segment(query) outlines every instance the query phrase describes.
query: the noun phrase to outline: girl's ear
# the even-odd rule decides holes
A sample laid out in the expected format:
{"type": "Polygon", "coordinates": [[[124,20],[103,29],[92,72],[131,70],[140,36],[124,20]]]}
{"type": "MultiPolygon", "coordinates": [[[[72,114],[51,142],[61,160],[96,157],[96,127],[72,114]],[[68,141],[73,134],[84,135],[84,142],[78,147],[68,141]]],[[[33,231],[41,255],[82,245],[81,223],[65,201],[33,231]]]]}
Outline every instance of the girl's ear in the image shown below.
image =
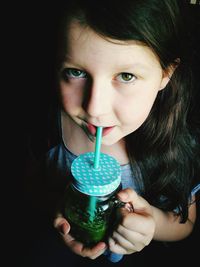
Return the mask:
{"type": "Polygon", "coordinates": [[[177,58],[174,63],[170,64],[164,71],[163,69],[163,76],[159,91],[165,88],[168,83],[170,80],[175,70],[178,66],[180,62],[180,60],[181,59],[177,58]]]}

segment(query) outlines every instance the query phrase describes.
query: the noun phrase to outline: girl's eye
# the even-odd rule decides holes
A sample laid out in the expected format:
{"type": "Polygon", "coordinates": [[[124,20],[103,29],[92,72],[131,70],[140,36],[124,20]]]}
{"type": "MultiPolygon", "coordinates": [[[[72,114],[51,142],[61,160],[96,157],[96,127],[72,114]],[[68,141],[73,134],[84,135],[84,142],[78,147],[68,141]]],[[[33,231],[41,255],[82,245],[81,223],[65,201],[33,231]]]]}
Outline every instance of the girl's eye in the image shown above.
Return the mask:
{"type": "Polygon", "coordinates": [[[62,77],[65,79],[73,78],[77,79],[82,78],[86,78],[87,75],[86,72],[83,71],[78,69],[72,68],[65,68],[62,72],[62,77]]]}
{"type": "Polygon", "coordinates": [[[117,76],[117,80],[121,82],[127,83],[135,81],[137,79],[136,76],[130,73],[123,72],[125,73],[121,73],[117,76]]]}

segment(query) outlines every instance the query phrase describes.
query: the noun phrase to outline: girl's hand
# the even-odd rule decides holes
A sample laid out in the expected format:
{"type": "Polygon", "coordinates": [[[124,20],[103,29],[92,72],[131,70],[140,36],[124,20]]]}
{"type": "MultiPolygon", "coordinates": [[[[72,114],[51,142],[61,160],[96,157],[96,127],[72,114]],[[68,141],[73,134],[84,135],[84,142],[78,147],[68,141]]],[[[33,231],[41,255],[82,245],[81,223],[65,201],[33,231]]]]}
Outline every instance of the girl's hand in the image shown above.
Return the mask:
{"type": "Polygon", "coordinates": [[[120,215],[120,223],[114,231],[112,235],[108,241],[110,251],[120,254],[129,254],[140,251],[146,246],[150,243],[154,235],[155,227],[155,223],[151,206],[146,200],[141,197],[133,190],[128,188],[119,192],[118,196],[121,201],[126,202],[125,207],[119,209],[120,215]]]}
{"type": "Polygon", "coordinates": [[[84,244],[80,242],[75,240],[69,233],[70,230],[70,226],[66,219],[60,214],[58,214],[54,221],[54,227],[58,230],[60,234],[62,239],[67,246],[75,253],[81,256],[90,258],[91,259],[95,259],[103,253],[106,249],[106,245],[104,242],[100,242],[93,247],[91,248],[84,246],[84,244]]]}

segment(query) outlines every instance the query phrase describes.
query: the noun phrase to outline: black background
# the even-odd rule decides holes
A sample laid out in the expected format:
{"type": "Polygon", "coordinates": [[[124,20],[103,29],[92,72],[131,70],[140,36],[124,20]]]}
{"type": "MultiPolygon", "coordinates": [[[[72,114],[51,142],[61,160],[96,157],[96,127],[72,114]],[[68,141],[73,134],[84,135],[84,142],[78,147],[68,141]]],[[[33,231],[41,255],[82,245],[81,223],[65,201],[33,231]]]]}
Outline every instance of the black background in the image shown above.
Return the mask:
{"type": "MultiPolygon", "coordinates": [[[[5,225],[3,228],[5,236],[5,245],[7,253],[6,262],[11,262],[16,265],[9,265],[7,266],[36,267],[88,266],[113,265],[108,263],[103,260],[98,262],[89,260],[83,258],[72,265],[67,260],[64,249],[57,239],[56,243],[51,243],[50,233],[52,229],[40,224],[40,218],[31,221],[26,212],[27,207],[23,195],[23,170],[26,157],[26,150],[25,141],[30,132],[40,138],[38,140],[42,142],[46,129],[45,123],[49,101],[49,90],[53,90],[55,59],[55,54],[57,37],[56,33],[59,14],[59,2],[55,1],[45,3],[41,1],[41,3],[27,1],[24,3],[7,3],[3,10],[6,15],[4,20],[5,26],[5,35],[4,42],[6,47],[5,52],[6,59],[4,65],[6,85],[2,88],[6,93],[6,97],[2,99],[5,104],[2,115],[6,114],[6,120],[2,127],[5,131],[6,137],[6,152],[4,158],[6,159],[4,180],[7,184],[3,188],[5,195],[2,202],[6,207],[5,213],[2,211],[5,225]],[[46,244],[42,238],[42,236],[46,238],[46,244]]],[[[169,246],[155,242],[141,252],[115,265],[127,267],[139,264],[142,266],[148,264],[156,266],[172,264],[178,261],[192,264],[198,256],[199,248],[198,244],[200,233],[200,216],[198,216],[195,228],[192,234],[186,239],[182,241],[173,243],[169,246]]],[[[188,28],[191,33],[195,56],[193,62],[193,70],[195,75],[196,93],[196,105],[194,111],[194,124],[199,122],[200,84],[199,80],[200,60],[200,49],[199,45],[200,33],[200,6],[196,5],[188,5],[188,28]]],[[[200,207],[198,202],[198,215],[200,207]]]]}

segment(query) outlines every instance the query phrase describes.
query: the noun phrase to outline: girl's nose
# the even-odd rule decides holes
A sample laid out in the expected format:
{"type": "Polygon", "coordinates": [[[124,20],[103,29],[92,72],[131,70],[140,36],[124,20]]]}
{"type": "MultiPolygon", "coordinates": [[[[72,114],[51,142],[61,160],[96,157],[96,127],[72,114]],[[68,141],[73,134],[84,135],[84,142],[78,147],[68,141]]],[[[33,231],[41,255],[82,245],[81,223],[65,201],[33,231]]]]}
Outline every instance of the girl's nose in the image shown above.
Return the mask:
{"type": "Polygon", "coordinates": [[[111,103],[111,95],[109,86],[104,86],[106,85],[102,83],[98,83],[90,82],[92,83],[86,87],[88,88],[85,88],[85,92],[84,96],[83,107],[84,109],[87,113],[89,115],[92,117],[98,117],[102,115],[107,114],[110,112],[112,106],[111,103]]]}

